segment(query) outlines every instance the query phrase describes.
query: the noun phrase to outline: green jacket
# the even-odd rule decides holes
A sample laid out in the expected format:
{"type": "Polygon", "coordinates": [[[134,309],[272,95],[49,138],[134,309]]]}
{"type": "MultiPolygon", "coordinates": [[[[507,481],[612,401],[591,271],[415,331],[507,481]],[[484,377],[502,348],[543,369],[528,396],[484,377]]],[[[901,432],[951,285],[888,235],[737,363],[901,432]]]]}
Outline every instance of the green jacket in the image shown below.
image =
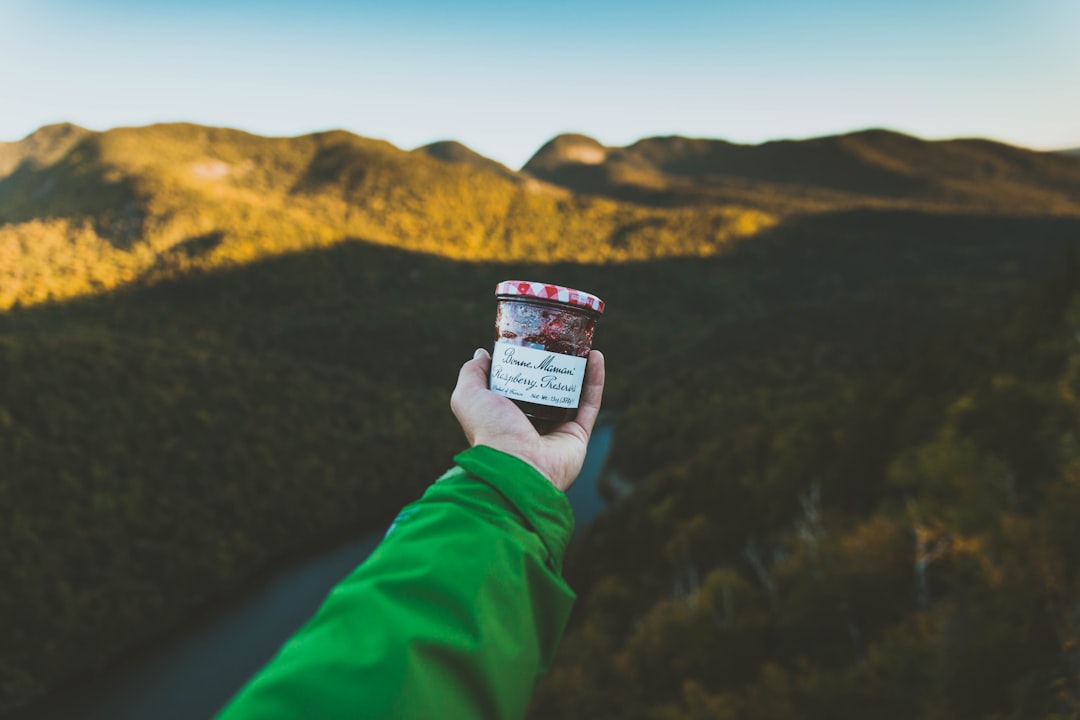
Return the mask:
{"type": "Polygon", "coordinates": [[[528,464],[491,448],[479,446],[455,456],[456,465],[400,513],[380,545],[364,563],[333,589],[318,612],[226,706],[218,720],[370,718],[428,719],[519,718],[525,714],[535,681],[550,666],[575,596],[561,577],[561,562],[574,522],[566,496],[528,464]]]}

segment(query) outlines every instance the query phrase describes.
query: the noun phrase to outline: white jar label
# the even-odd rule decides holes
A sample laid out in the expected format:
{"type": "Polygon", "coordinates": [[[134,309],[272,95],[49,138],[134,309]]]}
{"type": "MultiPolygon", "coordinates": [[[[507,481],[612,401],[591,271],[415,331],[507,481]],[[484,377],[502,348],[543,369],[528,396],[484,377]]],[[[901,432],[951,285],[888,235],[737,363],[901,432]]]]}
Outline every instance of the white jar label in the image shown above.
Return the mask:
{"type": "Polygon", "coordinates": [[[490,390],[509,398],[544,405],[565,408],[577,408],[583,383],[587,361],[583,358],[516,345],[500,340],[495,342],[490,379],[490,390]]]}

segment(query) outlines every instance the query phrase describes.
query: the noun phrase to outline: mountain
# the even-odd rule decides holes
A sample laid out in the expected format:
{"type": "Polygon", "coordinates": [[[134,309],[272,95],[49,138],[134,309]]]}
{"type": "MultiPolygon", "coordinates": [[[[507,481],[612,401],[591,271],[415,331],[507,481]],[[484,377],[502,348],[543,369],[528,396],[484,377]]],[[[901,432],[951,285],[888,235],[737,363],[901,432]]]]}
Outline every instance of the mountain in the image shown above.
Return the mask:
{"type": "Polygon", "coordinates": [[[19,142],[0,142],[0,178],[12,175],[23,163],[39,167],[55,163],[77,143],[91,133],[85,129],[69,123],[63,123],[42,127],[19,142]]]}
{"type": "Polygon", "coordinates": [[[1071,149],[1067,149],[1059,151],[1060,153],[1068,156],[1080,158],[1080,148],[1073,148],[1071,149]]]}
{"type": "Polygon", "coordinates": [[[94,133],[74,128],[48,128],[2,149],[7,172],[0,174],[0,251],[20,260],[0,266],[0,309],[100,291],[135,282],[245,263],[260,258],[359,239],[370,242],[453,258],[554,261],[625,261],[671,256],[700,256],[723,251],[732,242],[776,223],[769,213],[731,206],[667,209],[649,208],[594,198],[570,198],[566,191],[537,181],[525,182],[460,146],[441,145],[410,153],[383,142],[336,131],[293,138],[265,138],[234,130],[183,124],[167,124],[94,133]]]}
{"type": "Polygon", "coordinates": [[[611,151],[593,138],[579,134],[563,134],[556,137],[546,143],[526,164],[522,170],[538,177],[550,178],[567,166],[591,166],[602,165],[606,162],[611,151]]]}
{"type": "Polygon", "coordinates": [[[266,138],[235,130],[179,123],[93,132],[71,125],[47,126],[18,142],[0,145],[0,250],[19,261],[0,265],[0,309],[81,295],[358,239],[452,258],[554,261],[632,261],[671,257],[701,257],[729,251],[733,243],[802,216],[860,210],[889,210],[1070,216],[1080,213],[1080,160],[979,140],[929,141],[881,130],[805,140],[746,145],[681,137],[647,138],[623,148],[610,148],[582,135],[563,135],[550,140],[518,174],[452,141],[408,151],[338,130],[293,138],[266,138]]]}
{"type": "Polygon", "coordinates": [[[1048,213],[1080,213],[1080,164],[1069,158],[1040,153],[985,140],[928,141],[886,130],[867,131],[800,141],[783,140],[751,145],[674,136],[647,138],[626,147],[605,147],[593,139],[578,135],[560,136],[545,144],[522,169],[531,175],[578,192],[656,205],[692,205],[702,203],[734,202],[772,211],[819,211],[826,208],[865,206],[898,206],[990,212],[1048,213]]]}
{"type": "Polygon", "coordinates": [[[449,140],[432,143],[418,148],[413,152],[420,152],[432,157],[449,163],[466,165],[474,168],[491,172],[506,179],[515,180],[522,179],[517,173],[503,165],[472,150],[460,142],[449,140]]]}

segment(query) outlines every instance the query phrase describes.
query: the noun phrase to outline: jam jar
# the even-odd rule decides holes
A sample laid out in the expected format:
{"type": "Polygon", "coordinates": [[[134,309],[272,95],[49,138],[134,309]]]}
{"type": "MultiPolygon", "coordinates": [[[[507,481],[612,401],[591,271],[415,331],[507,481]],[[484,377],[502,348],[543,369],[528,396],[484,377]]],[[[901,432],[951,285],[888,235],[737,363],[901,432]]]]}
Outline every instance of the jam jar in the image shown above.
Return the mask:
{"type": "Polygon", "coordinates": [[[604,303],[594,295],[558,285],[523,281],[503,281],[495,287],[498,303],[489,387],[492,391],[512,399],[534,423],[558,423],[572,420],[576,417],[588,356],[591,349],[595,326],[604,308],[604,303]]]}

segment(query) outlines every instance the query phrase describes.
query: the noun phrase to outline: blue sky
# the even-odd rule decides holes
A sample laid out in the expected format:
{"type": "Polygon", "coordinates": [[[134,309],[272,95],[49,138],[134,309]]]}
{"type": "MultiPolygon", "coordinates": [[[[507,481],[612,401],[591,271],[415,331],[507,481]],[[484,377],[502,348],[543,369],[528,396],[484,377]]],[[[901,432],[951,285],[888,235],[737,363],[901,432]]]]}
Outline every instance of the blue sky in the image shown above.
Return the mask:
{"type": "Polygon", "coordinates": [[[1076,0],[957,0],[882,2],[871,0],[656,2],[418,0],[388,2],[204,0],[0,0],[0,140],[16,140],[45,123],[71,121],[95,129],[179,120],[240,128],[264,134],[287,136],[338,127],[410,148],[440,139],[453,139],[517,168],[544,142],[559,132],[582,132],[614,146],[652,135],[677,134],[753,142],[884,126],[931,138],[981,135],[1040,149],[1080,146],[1080,2],[1076,0]]]}

